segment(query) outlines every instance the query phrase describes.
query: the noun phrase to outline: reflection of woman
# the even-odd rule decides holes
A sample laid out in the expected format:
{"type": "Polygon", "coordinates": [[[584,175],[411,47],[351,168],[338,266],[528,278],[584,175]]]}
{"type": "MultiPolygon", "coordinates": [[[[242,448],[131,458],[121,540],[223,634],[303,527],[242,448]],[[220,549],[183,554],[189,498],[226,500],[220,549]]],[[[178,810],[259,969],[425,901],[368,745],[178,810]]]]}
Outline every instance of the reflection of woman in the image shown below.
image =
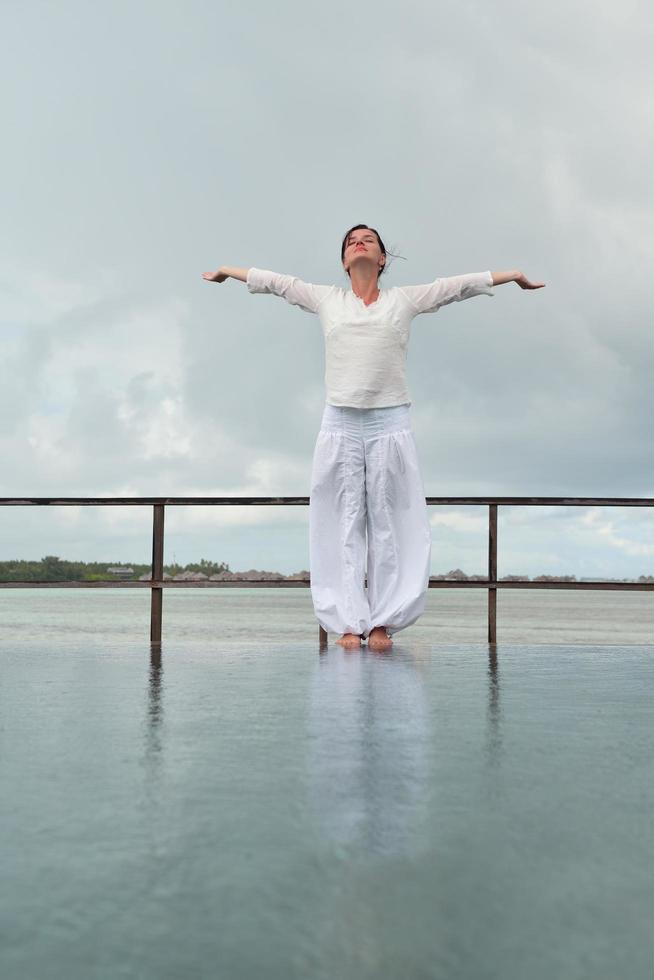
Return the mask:
{"type": "Polygon", "coordinates": [[[316,825],[331,844],[350,853],[374,853],[392,856],[414,853],[424,839],[424,829],[430,820],[430,748],[434,737],[431,724],[427,686],[429,682],[406,649],[391,655],[372,656],[341,651],[316,657],[308,691],[306,725],[306,752],[309,801],[316,825]]]}
{"type": "Polygon", "coordinates": [[[414,623],[424,610],[429,578],[431,535],[409,410],[410,401],[404,372],[411,320],[420,313],[434,312],[444,305],[484,293],[492,295],[491,286],[513,281],[525,289],[539,288],[543,283],[531,283],[520,271],[479,273],[436,279],[433,283],[380,290],[377,282],[386,264],[386,249],[377,231],[361,223],[348,230],[341,245],[341,259],[352,288],[306,283],[297,278],[268,271],[222,266],[216,273],[203,273],[204,279],[220,283],[231,277],[246,282],[250,292],[273,293],[321,318],[325,338],[327,399],[314,454],[310,501],[310,551],[311,589],[316,617],[325,630],[342,634],[340,644],[356,647],[366,637],[371,648],[384,649],[391,645],[390,635],[414,623]],[[367,570],[368,588],[363,587],[367,570]]]}

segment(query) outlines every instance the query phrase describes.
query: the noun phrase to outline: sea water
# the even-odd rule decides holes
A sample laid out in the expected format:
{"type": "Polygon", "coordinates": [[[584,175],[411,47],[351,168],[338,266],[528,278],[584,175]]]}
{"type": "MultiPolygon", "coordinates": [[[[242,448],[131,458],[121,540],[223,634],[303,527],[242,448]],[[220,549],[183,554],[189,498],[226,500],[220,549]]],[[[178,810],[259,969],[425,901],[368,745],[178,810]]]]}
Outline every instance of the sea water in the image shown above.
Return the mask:
{"type": "MultiPolygon", "coordinates": [[[[654,644],[654,592],[621,591],[499,590],[497,600],[498,640],[514,643],[654,644]]],[[[163,640],[207,642],[220,638],[248,645],[254,638],[277,640],[287,638],[312,640],[318,633],[308,589],[250,588],[165,588],[163,600],[163,640]]],[[[0,644],[32,641],[86,635],[119,642],[149,638],[150,612],[150,592],[146,589],[46,589],[0,589],[0,644]]],[[[396,637],[409,644],[440,642],[484,642],[487,636],[487,593],[485,589],[434,589],[429,592],[426,612],[417,623],[396,637]]]]}

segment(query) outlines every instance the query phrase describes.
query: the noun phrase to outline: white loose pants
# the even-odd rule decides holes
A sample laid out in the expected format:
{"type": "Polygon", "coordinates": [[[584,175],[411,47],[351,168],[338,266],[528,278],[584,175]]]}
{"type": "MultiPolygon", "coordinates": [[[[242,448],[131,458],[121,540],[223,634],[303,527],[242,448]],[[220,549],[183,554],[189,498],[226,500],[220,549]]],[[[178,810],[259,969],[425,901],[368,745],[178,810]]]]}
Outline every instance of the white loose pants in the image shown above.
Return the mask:
{"type": "Polygon", "coordinates": [[[317,620],[327,632],[352,633],[366,637],[375,626],[384,627],[392,634],[414,623],[425,609],[430,569],[431,533],[408,405],[370,410],[326,405],[314,452],[310,498],[310,566],[312,599],[317,620]]]}

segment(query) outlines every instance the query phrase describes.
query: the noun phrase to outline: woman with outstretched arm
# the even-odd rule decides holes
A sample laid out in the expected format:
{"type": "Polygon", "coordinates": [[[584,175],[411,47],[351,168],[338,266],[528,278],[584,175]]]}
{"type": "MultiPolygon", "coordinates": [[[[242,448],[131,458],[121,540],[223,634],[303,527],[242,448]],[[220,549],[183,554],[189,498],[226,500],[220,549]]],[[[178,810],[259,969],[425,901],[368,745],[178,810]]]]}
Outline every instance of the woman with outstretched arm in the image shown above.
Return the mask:
{"type": "Polygon", "coordinates": [[[482,294],[493,295],[492,287],[511,282],[531,291],[545,284],[530,282],[521,271],[483,272],[440,278],[428,284],[379,289],[379,278],[385,269],[387,253],[378,231],[360,223],[348,230],[341,243],[341,263],[350,280],[350,288],[311,284],[291,276],[255,268],[221,266],[215,273],[203,273],[204,280],[221,283],[230,278],[243,281],[251,293],[270,293],[319,316],[324,333],[326,402],[313,457],[310,497],[310,565],[312,598],[317,620],[326,631],[339,633],[342,646],[359,646],[364,638],[371,649],[388,649],[393,634],[413,624],[424,611],[430,575],[431,532],[410,415],[410,402],[405,370],[411,322],[417,314],[436,312],[440,307],[482,294]]]}

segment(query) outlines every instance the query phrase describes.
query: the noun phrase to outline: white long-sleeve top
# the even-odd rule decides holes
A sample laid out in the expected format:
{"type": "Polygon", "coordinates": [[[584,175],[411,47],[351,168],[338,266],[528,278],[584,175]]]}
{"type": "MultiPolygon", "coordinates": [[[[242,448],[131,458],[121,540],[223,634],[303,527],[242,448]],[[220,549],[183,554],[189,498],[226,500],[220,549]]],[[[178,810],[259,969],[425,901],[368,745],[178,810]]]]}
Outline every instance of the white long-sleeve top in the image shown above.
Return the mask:
{"type": "Polygon", "coordinates": [[[252,293],[273,293],[308,312],[318,315],[324,332],[326,401],[331,405],[361,408],[387,407],[410,403],[406,377],[406,357],[412,320],[417,314],[435,312],[442,306],[481,294],[493,295],[491,271],[441,278],[429,284],[382,289],[377,300],[367,306],[352,290],[332,285],[317,285],[304,282],[299,278],[250,267],[247,276],[247,288],[252,293]]]}

